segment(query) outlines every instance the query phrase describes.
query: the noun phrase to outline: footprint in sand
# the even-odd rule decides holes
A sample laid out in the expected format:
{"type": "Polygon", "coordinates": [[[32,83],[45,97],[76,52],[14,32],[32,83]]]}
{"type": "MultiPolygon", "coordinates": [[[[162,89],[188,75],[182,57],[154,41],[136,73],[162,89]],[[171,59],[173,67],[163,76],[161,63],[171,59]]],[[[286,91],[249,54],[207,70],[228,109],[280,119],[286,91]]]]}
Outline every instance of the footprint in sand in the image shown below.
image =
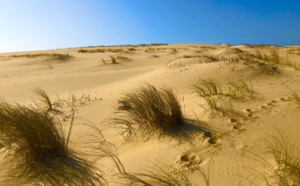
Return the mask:
{"type": "Polygon", "coordinates": [[[272,112],[274,108],[278,106],[282,103],[284,103],[288,102],[288,97],[281,97],[279,98],[278,98],[274,100],[269,101],[263,105],[259,106],[258,107],[255,111],[254,111],[250,109],[245,109],[245,110],[248,114],[249,117],[260,117],[256,115],[253,114],[256,113],[268,113],[272,112]]]}
{"type": "Polygon", "coordinates": [[[276,100],[272,100],[266,104],[269,106],[276,107],[274,106],[278,105],[276,100]]]}
{"type": "Polygon", "coordinates": [[[246,111],[244,112],[246,112],[248,117],[253,118],[258,118],[257,114],[256,116],[257,110],[253,110],[249,108],[248,108],[244,110],[246,111]]]}
{"type": "Polygon", "coordinates": [[[179,157],[177,159],[174,163],[175,168],[177,168],[181,170],[191,170],[189,171],[197,170],[199,166],[203,161],[197,154],[190,152],[186,152],[188,153],[185,153],[179,157]]]}

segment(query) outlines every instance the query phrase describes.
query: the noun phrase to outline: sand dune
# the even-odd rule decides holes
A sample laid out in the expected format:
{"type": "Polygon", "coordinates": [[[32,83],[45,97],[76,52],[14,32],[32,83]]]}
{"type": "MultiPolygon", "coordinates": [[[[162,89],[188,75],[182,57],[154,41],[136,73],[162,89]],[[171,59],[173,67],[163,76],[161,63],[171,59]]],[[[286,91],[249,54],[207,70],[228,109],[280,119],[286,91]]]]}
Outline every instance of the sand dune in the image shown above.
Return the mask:
{"type": "MultiPolygon", "coordinates": [[[[84,53],[78,49],[69,49],[16,53],[6,53],[0,54],[0,96],[9,102],[15,102],[27,105],[31,104],[36,97],[33,90],[38,87],[45,91],[54,103],[59,99],[66,103],[56,108],[64,112],[64,116],[57,116],[66,130],[70,122],[70,107],[66,104],[72,95],[77,98],[75,117],[73,129],[70,140],[70,146],[80,153],[82,149],[82,139],[91,136],[90,130],[78,124],[87,123],[92,123],[101,130],[106,140],[115,145],[118,157],[128,173],[147,173],[147,169],[157,173],[160,169],[167,172],[174,169],[186,175],[194,185],[204,185],[204,181],[195,170],[201,169],[210,174],[210,185],[264,185],[264,180],[258,179],[254,170],[264,172],[262,163],[252,158],[253,154],[257,154],[268,162],[274,163],[274,157],[267,153],[265,140],[270,139],[269,135],[276,135],[278,130],[287,135],[288,139],[298,147],[300,143],[299,106],[291,100],[291,90],[300,93],[299,83],[300,79],[300,64],[299,47],[250,46],[246,45],[232,46],[224,44],[220,45],[211,45],[184,44],[180,45],[102,47],[84,48],[84,53]],[[191,141],[178,141],[171,137],[160,138],[155,135],[145,139],[141,136],[136,140],[128,142],[120,135],[111,120],[117,114],[119,102],[125,93],[134,91],[146,82],[158,88],[165,86],[172,88],[178,97],[185,118],[196,123],[205,123],[216,138],[216,143],[209,143],[210,137],[204,137],[204,133],[197,133],[191,141]],[[241,100],[228,96],[228,91],[222,95],[211,95],[211,99],[216,98],[217,103],[230,105],[231,111],[227,110],[222,113],[214,111],[208,106],[205,98],[197,95],[192,85],[203,79],[212,79],[225,86],[233,82],[242,81],[252,85],[254,93],[250,98],[243,94],[241,100]],[[54,54],[69,54],[72,58],[66,60],[44,55],[31,56],[35,54],[54,54]],[[116,59],[114,63],[111,56],[116,59]]],[[[90,160],[101,170],[105,170],[105,177],[110,185],[128,184],[123,178],[118,182],[114,181],[115,165],[107,158],[100,157],[85,157],[90,160]]]]}

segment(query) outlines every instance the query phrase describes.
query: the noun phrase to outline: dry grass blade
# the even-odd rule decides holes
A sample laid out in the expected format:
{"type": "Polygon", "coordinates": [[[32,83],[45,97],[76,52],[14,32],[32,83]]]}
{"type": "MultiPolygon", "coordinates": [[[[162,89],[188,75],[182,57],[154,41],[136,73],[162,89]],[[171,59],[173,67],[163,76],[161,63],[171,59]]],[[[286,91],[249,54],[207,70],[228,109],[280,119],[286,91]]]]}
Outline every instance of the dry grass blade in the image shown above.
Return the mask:
{"type": "Polygon", "coordinates": [[[234,109],[232,104],[230,102],[226,101],[217,101],[217,99],[215,98],[205,98],[205,100],[212,114],[222,114],[220,115],[224,117],[239,118],[245,118],[244,114],[234,109]]]}
{"type": "MultiPolygon", "coordinates": [[[[171,171],[168,172],[160,168],[156,170],[150,170],[146,172],[148,173],[127,173],[120,176],[124,179],[126,179],[132,184],[136,184],[138,183],[151,186],[167,186],[165,185],[172,186],[192,186],[194,185],[188,178],[186,174],[182,172],[170,167],[171,171]]],[[[196,171],[203,180],[206,186],[210,186],[210,181],[209,174],[201,169],[196,170],[196,171]]]]}
{"type": "Polygon", "coordinates": [[[296,91],[292,90],[290,90],[290,95],[289,100],[290,100],[296,104],[300,107],[300,96],[296,91]]]}
{"type": "Polygon", "coordinates": [[[28,184],[33,183],[45,185],[105,185],[105,182],[89,163],[78,156],[72,150],[68,150],[64,134],[60,123],[54,122],[53,118],[49,116],[37,108],[28,107],[19,105],[12,105],[5,102],[0,102],[0,141],[4,146],[11,158],[7,164],[11,170],[10,174],[5,177],[6,179],[21,180],[25,180],[28,184]]]}
{"type": "Polygon", "coordinates": [[[214,95],[218,95],[223,94],[223,88],[221,84],[220,83],[213,79],[201,79],[201,80],[196,82],[193,86],[194,90],[202,97],[205,97],[214,95]]]}
{"type": "Polygon", "coordinates": [[[249,98],[253,98],[254,94],[254,91],[252,85],[253,84],[249,84],[244,81],[240,80],[238,81],[233,81],[229,82],[229,86],[227,88],[226,95],[229,97],[233,100],[239,100],[244,101],[248,99],[249,98]]]}
{"type": "Polygon", "coordinates": [[[53,110],[52,103],[49,97],[44,90],[40,89],[41,88],[37,88],[35,89],[35,93],[38,97],[39,96],[40,99],[39,99],[43,104],[46,109],[46,112],[53,110]]]}
{"type": "Polygon", "coordinates": [[[300,184],[300,166],[299,149],[289,142],[287,136],[284,134],[280,132],[279,131],[277,136],[272,136],[270,140],[267,141],[267,145],[269,150],[268,152],[272,154],[277,164],[277,172],[282,172],[280,173],[275,173],[278,174],[284,175],[285,179],[289,182],[293,182],[299,184],[300,184]]]}

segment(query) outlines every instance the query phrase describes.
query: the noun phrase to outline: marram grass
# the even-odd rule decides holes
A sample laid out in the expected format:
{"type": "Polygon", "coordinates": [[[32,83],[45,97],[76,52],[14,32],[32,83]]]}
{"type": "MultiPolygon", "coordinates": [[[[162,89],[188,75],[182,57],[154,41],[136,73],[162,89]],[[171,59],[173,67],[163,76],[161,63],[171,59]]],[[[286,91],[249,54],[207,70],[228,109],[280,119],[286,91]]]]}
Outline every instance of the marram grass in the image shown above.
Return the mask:
{"type": "Polygon", "coordinates": [[[261,163],[263,167],[263,171],[245,167],[249,170],[250,174],[251,173],[255,176],[255,180],[251,180],[246,178],[245,179],[252,183],[257,180],[259,180],[269,186],[273,185],[286,186],[293,186],[300,185],[300,166],[299,149],[296,145],[291,143],[286,135],[282,131],[277,130],[278,134],[270,136],[266,142],[267,148],[267,153],[272,155],[274,161],[270,162],[271,161],[259,155],[249,152],[253,156],[249,157],[261,163]]]}
{"type": "Polygon", "coordinates": [[[5,175],[2,179],[7,181],[5,182],[14,181],[14,183],[18,184],[17,179],[27,184],[48,185],[105,185],[107,183],[103,180],[101,175],[85,160],[79,157],[75,152],[68,148],[64,133],[61,125],[43,111],[38,108],[24,106],[16,104],[12,104],[2,101],[0,104],[0,141],[10,158],[2,158],[7,161],[5,164],[9,174],[5,175]]]}
{"type": "Polygon", "coordinates": [[[129,140],[135,137],[138,133],[144,137],[150,137],[152,134],[157,133],[161,136],[171,136],[178,137],[179,133],[183,132],[182,128],[185,124],[183,115],[180,104],[177,97],[171,88],[165,87],[158,89],[154,86],[147,83],[137,89],[130,92],[124,94],[122,98],[122,103],[126,103],[127,106],[126,109],[121,109],[119,115],[112,119],[112,122],[116,123],[121,129],[121,131],[125,138],[129,140]]]}
{"type": "Polygon", "coordinates": [[[193,85],[193,90],[201,97],[208,97],[217,96],[224,99],[229,98],[233,101],[245,101],[254,98],[254,91],[251,83],[247,83],[247,82],[241,80],[235,81],[230,81],[226,83],[222,83],[214,79],[198,79],[193,85]]]}

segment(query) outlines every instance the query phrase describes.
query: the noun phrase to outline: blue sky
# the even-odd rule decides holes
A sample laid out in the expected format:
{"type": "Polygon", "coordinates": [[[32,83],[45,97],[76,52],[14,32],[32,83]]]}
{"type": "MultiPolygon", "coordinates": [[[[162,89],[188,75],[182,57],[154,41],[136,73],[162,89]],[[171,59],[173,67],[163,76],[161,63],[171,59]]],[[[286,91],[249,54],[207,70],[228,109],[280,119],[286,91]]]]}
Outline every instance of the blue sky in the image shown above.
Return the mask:
{"type": "Polygon", "coordinates": [[[252,44],[262,44],[293,45],[300,44],[300,0],[0,0],[0,52],[51,49],[86,46],[153,43],[205,43],[218,44],[222,43],[237,44],[247,43],[252,44]]]}

